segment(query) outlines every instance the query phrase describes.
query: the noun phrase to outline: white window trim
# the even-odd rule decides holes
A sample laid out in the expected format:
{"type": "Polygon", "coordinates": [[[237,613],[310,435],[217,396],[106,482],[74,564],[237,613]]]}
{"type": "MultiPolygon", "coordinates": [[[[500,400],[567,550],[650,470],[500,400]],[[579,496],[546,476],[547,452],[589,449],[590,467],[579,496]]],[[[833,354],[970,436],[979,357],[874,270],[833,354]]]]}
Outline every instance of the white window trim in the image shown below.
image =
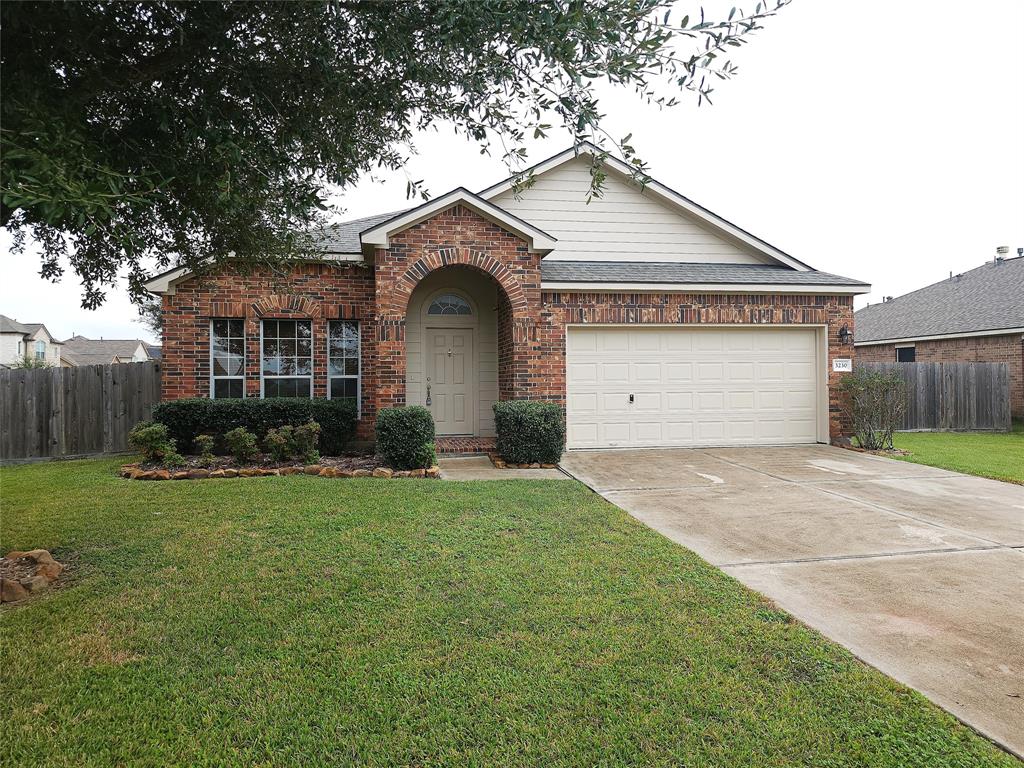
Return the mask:
{"type": "Polygon", "coordinates": [[[340,319],[328,321],[326,346],[327,352],[327,397],[331,400],[331,380],[335,378],[349,379],[356,378],[357,388],[356,398],[357,402],[357,419],[361,419],[362,411],[362,341],[361,337],[362,329],[362,324],[360,320],[340,319]],[[357,334],[357,373],[355,377],[348,375],[331,375],[330,370],[331,359],[330,348],[330,326],[334,323],[355,323],[357,334]]]}
{"type": "MultiPolygon", "coordinates": [[[[307,378],[307,376],[287,375],[264,375],[263,361],[264,357],[264,325],[265,319],[260,319],[259,365],[260,373],[260,399],[265,398],[265,379],[288,379],[307,378]]],[[[286,318],[267,318],[276,322],[280,320],[293,320],[297,322],[307,322],[310,326],[310,372],[308,376],[309,382],[309,399],[313,399],[314,390],[313,385],[315,366],[315,346],[313,342],[313,326],[311,318],[286,318]]]]}
{"type": "MultiPolygon", "coordinates": [[[[245,322],[243,318],[220,317],[211,317],[209,323],[209,399],[216,399],[215,392],[215,384],[217,380],[242,380],[242,399],[246,399],[245,373],[247,352],[246,347],[246,333],[245,322]],[[213,358],[214,352],[214,320],[242,320],[243,359],[242,374],[233,376],[217,376],[214,372],[214,362],[213,358]]],[[[235,398],[220,398],[224,399],[237,399],[235,398]]]]}

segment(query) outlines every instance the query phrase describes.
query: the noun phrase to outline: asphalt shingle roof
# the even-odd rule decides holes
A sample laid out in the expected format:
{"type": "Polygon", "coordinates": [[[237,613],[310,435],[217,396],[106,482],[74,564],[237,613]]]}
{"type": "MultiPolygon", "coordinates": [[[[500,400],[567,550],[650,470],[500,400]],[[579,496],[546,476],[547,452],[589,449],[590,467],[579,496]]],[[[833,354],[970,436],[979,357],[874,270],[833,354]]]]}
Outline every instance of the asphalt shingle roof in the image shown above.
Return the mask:
{"type": "Polygon", "coordinates": [[[143,341],[138,339],[120,340],[93,340],[78,335],[63,342],[62,356],[79,365],[89,365],[110,363],[117,357],[130,359],[143,341]]]}
{"type": "Polygon", "coordinates": [[[380,214],[335,224],[324,228],[319,234],[321,243],[329,253],[350,254],[357,254],[361,253],[360,233],[405,212],[405,210],[380,214]]]}
{"type": "Polygon", "coordinates": [[[857,342],[910,338],[1024,327],[1024,258],[1016,257],[997,262],[991,261],[965,273],[882,303],[871,305],[855,312],[855,337],[857,342]]]}
{"type": "Polygon", "coordinates": [[[642,283],[735,284],[822,285],[849,286],[863,285],[861,281],[818,271],[799,271],[783,266],[752,264],[654,262],[607,262],[555,260],[546,259],[541,262],[542,280],[549,282],[619,282],[642,283]]]}

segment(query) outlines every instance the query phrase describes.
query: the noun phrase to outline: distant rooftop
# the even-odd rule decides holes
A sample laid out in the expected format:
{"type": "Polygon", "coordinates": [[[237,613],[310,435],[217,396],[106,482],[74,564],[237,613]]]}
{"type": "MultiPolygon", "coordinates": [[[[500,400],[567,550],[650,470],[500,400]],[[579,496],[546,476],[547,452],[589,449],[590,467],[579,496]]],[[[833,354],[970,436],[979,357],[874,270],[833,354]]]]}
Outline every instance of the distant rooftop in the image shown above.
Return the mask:
{"type": "Polygon", "coordinates": [[[972,270],[896,298],[866,307],[855,313],[855,338],[857,343],[895,339],[903,339],[1024,328],[1024,257],[1015,257],[986,263],[972,270]]]}

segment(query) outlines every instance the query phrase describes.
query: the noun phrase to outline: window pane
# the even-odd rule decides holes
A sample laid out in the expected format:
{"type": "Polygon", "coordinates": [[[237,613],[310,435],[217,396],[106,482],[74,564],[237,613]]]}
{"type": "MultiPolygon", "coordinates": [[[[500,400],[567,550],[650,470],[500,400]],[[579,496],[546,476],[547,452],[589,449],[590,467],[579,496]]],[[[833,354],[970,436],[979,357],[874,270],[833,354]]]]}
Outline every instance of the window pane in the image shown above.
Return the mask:
{"type": "Polygon", "coordinates": [[[459,296],[454,294],[444,294],[433,301],[428,309],[428,315],[468,315],[472,314],[470,306],[466,300],[459,296]]]}
{"type": "Polygon", "coordinates": [[[281,320],[277,322],[278,328],[277,336],[280,338],[294,338],[296,334],[295,327],[295,321],[289,320],[281,320]]]}
{"type": "Polygon", "coordinates": [[[214,381],[214,397],[218,399],[225,398],[242,398],[244,391],[244,382],[240,379],[218,379],[214,381]]]}
{"type": "Polygon", "coordinates": [[[224,376],[244,376],[245,351],[244,334],[244,321],[240,319],[222,318],[214,318],[211,322],[211,366],[213,378],[212,393],[213,398],[244,396],[244,379],[228,381],[219,379],[224,376]]]}
{"type": "Polygon", "coordinates": [[[283,357],[296,357],[296,342],[294,338],[290,339],[286,339],[282,338],[278,343],[278,353],[283,357]]]}
{"type": "Polygon", "coordinates": [[[229,321],[222,319],[215,319],[213,322],[213,332],[216,337],[221,338],[228,336],[229,321]]]}
{"type": "Polygon", "coordinates": [[[228,320],[229,330],[229,335],[233,337],[244,337],[244,320],[240,319],[232,319],[228,320]]]}
{"type": "Polygon", "coordinates": [[[311,325],[310,321],[296,321],[296,338],[304,338],[308,339],[311,338],[311,325]]]}
{"type": "Polygon", "coordinates": [[[264,397],[295,397],[308,398],[310,395],[310,379],[306,378],[272,378],[264,380],[264,397]]]}
{"type": "Polygon", "coordinates": [[[332,399],[345,398],[357,398],[357,379],[353,378],[332,378],[330,385],[330,395],[332,399]]]}
{"type": "Polygon", "coordinates": [[[344,374],[353,376],[357,376],[359,372],[359,363],[358,358],[352,357],[345,359],[345,367],[344,374]]]}
{"type": "Polygon", "coordinates": [[[233,355],[240,356],[238,357],[244,356],[244,338],[240,337],[232,337],[228,343],[228,351],[233,355]]]}

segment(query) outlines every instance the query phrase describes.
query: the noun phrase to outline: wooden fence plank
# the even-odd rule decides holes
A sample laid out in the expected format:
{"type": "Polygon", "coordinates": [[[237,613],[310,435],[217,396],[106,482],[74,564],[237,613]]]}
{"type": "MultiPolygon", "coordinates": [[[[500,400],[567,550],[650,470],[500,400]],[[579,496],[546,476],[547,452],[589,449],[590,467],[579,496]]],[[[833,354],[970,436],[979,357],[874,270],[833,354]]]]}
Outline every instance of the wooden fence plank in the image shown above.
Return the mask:
{"type": "Polygon", "coordinates": [[[860,363],[865,368],[875,370],[897,370],[906,385],[906,407],[901,429],[908,431],[928,430],[951,431],[992,430],[1007,431],[1011,429],[1009,369],[1007,363],[860,363]]]}
{"type": "Polygon", "coordinates": [[[128,450],[127,435],[135,424],[149,418],[160,397],[160,363],[153,362],[43,369],[0,370],[0,462],[85,455],[128,450]]]}

